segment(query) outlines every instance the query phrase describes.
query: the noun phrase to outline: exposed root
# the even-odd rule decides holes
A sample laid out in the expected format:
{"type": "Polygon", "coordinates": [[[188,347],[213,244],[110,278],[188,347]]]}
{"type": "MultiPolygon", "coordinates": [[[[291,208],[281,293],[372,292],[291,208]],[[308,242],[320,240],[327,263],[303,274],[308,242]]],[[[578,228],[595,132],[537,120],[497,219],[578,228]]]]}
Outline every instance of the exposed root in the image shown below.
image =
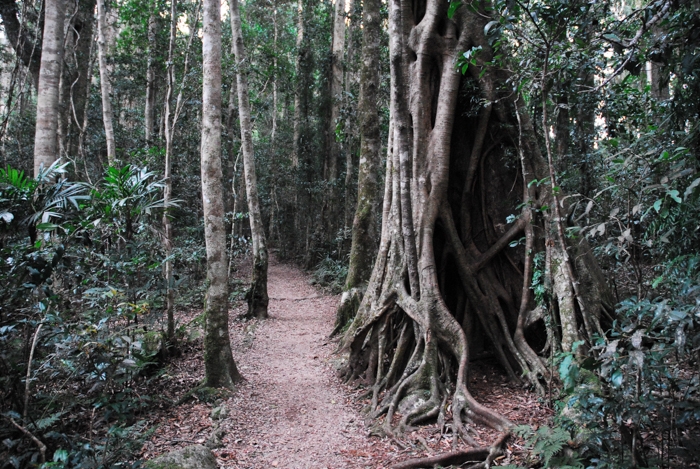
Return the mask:
{"type": "Polygon", "coordinates": [[[481,447],[468,450],[454,451],[439,455],[422,458],[411,459],[391,466],[391,469],[415,469],[422,468],[441,467],[453,465],[463,465],[471,462],[475,464],[466,467],[475,469],[478,468],[489,468],[497,456],[502,455],[505,444],[510,437],[510,433],[505,433],[491,447],[481,447]]]}

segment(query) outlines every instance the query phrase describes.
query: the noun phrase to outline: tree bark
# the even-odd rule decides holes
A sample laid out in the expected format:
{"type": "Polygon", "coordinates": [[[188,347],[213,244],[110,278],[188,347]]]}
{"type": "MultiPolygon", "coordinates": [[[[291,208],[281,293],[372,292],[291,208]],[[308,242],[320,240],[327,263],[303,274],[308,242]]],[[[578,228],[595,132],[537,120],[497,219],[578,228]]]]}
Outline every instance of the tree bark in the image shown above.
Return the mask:
{"type": "Polygon", "coordinates": [[[251,286],[247,294],[249,316],[263,319],[268,317],[267,309],[269,301],[267,290],[268,254],[257,189],[257,180],[255,166],[248,89],[247,75],[245,71],[247,66],[243,40],[238,0],[230,0],[230,14],[232,34],[232,47],[236,60],[236,71],[243,160],[253,251],[253,269],[251,286]]]}
{"type": "Polygon", "coordinates": [[[74,157],[80,153],[79,144],[86,106],[89,96],[91,59],[94,29],[94,22],[95,0],[83,0],[78,2],[77,10],[68,29],[68,37],[64,44],[66,48],[60,100],[61,110],[61,119],[60,123],[65,146],[65,151],[69,156],[74,157]]]}
{"type": "Polygon", "coordinates": [[[362,291],[370,277],[377,250],[378,233],[376,223],[376,217],[380,196],[379,172],[381,144],[380,137],[378,95],[380,78],[381,4],[379,0],[363,0],[363,44],[361,64],[360,95],[358,108],[360,131],[360,158],[358,172],[358,184],[357,201],[353,224],[349,266],[343,295],[336,316],[336,332],[347,324],[355,315],[362,296],[362,291]]]}
{"type": "Polygon", "coordinates": [[[149,16],[148,27],[148,48],[147,71],[147,81],[145,111],[145,139],[149,144],[153,139],[153,134],[155,123],[156,93],[156,65],[158,18],[156,5],[150,3],[151,12],[149,16]]]}
{"type": "Polygon", "coordinates": [[[523,377],[542,393],[552,374],[535,350],[561,336],[561,331],[548,331],[543,320],[535,316],[538,306],[531,293],[533,270],[542,268],[540,255],[550,260],[554,292],[568,290],[570,303],[555,295],[546,306],[553,324],[561,324],[566,319],[584,340],[591,339],[601,315],[612,305],[605,283],[587,245],[562,237],[561,200],[551,166],[541,153],[538,140],[522,100],[507,86],[508,72],[486,64],[494,56],[483,30],[490,19],[487,8],[459,8],[451,20],[447,16],[448,3],[437,0],[390,0],[391,127],[381,241],[371,278],[356,317],[342,338],[342,346],[351,353],[344,374],[348,380],[363,379],[372,387],[372,416],[386,415],[383,429],[390,434],[427,419],[445,419],[445,401],[450,398],[454,431],[473,444],[466,427],[477,422],[503,431],[511,425],[507,419],[479,403],[468,388],[467,375],[471,353],[492,352],[514,382],[523,377]],[[475,47],[482,48],[476,65],[470,65],[466,75],[461,75],[455,65],[462,53],[475,47]],[[523,237],[526,246],[511,247],[511,241],[523,237]],[[532,181],[550,180],[552,184],[532,185],[532,181]],[[394,414],[401,414],[397,427],[393,420],[394,414]]]}
{"type": "Polygon", "coordinates": [[[178,15],[177,14],[177,0],[171,0],[171,17],[167,77],[167,87],[165,104],[164,123],[165,128],[164,133],[166,146],[165,150],[164,177],[165,183],[163,201],[165,209],[162,220],[163,230],[163,241],[166,258],[164,269],[164,276],[166,284],[166,303],[167,331],[168,339],[172,344],[175,339],[174,305],[175,299],[173,264],[171,259],[173,246],[173,229],[168,209],[172,202],[172,163],[174,152],[175,129],[182,109],[183,101],[183,92],[188,74],[189,59],[192,41],[197,33],[197,26],[199,19],[199,3],[197,3],[185,54],[185,60],[182,75],[182,79],[173,111],[171,104],[175,86],[175,74],[174,61],[178,15]]]}
{"type": "MultiPolygon", "coordinates": [[[[35,37],[18,18],[17,4],[15,0],[0,0],[0,16],[3,22],[3,27],[8,39],[24,66],[28,67],[32,75],[34,89],[38,91],[42,51],[42,43],[41,31],[36,34],[40,37],[35,37]]],[[[39,26],[41,29],[41,22],[39,26]]]]}
{"type": "Polygon", "coordinates": [[[58,141],[57,136],[59,116],[59,92],[61,65],[63,54],[64,24],[64,0],[47,0],[45,4],[45,14],[41,61],[41,67],[39,73],[37,101],[37,112],[34,155],[34,176],[38,175],[42,168],[47,169],[58,157],[58,141]]]}
{"type": "Polygon", "coordinates": [[[203,96],[201,154],[201,172],[208,283],[205,308],[205,378],[207,386],[216,387],[231,387],[241,379],[232,356],[228,326],[228,287],[226,241],[222,192],[221,145],[221,35],[220,2],[213,0],[203,0],[203,96]]]}
{"type": "Polygon", "coordinates": [[[97,0],[98,24],[98,58],[100,77],[102,104],[102,110],[103,120],[107,150],[107,158],[109,166],[114,166],[116,163],[116,150],[113,123],[113,114],[111,100],[111,95],[112,91],[107,63],[107,44],[106,40],[107,26],[105,0],[97,0]]]}

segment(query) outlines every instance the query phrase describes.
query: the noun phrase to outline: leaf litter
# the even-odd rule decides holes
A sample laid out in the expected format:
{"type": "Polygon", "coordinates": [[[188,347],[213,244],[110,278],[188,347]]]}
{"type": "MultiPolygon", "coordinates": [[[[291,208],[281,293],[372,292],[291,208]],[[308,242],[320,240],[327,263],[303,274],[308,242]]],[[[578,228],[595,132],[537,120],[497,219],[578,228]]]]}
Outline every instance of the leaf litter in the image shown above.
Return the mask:
{"type": "MultiPolygon", "coordinates": [[[[181,356],[170,360],[166,373],[158,380],[163,393],[179,404],[152,413],[148,421],[157,429],[143,447],[141,457],[150,459],[160,454],[193,444],[204,444],[212,447],[221,469],[257,469],[275,467],[291,469],[325,469],[388,468],[400,461],[439,454],[453,449],[452,434],[441,435],[437,424],[425,425],[407,433],[400,441],[375,435],[361,410],[369,401],[361,399],[366,389],[355,384],[346,385],[337,378],[337,371],[344,359],[336,353],[337,343],[327,338],[333,327],[339,296],[328,294],[310,285],[310,276],[293,266],[276,261],[273,256],[269,271],[270,318],[266,320],[230,321],[230,331],[234,356],[245,381],[233,392],[213,397],[191,392],[204,378],[203,350],[201,337],[186,345],[181,356]]],[[[500,412],[516,424],[546,425],[553,412],[535,394],[507,381],[507,377],[492,363],[482,361],[471,363],[470,388],[480,401],[500,412]]],[[[523,448],[517,439],[507,446],[505,457],[498,462],[504,464],[522,459],[523,448]]],[[[488,428],[476,427],[477,442],[487,447],[499,436],[488,428]]],[[[239,301],[232,305],[231,319],[245,314],[246,303],[239,301]]],[[[190,311],[178,317],[181,323],[191,322],[201,311],[190,311]]],[[[236,272],[243,280],[250,268],[249,262],[236,272]]],[[[468,449],[460,441],[457,449],[468,449]]]]}

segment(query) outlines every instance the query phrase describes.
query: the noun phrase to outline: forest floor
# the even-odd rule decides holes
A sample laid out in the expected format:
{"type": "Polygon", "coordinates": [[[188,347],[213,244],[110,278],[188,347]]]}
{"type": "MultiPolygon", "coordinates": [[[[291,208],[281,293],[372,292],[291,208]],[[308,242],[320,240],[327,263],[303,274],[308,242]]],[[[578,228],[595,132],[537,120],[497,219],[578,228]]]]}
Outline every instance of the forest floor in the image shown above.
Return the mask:
{"type": "MultiPolygon", "coordinates": [[[[407,434],[399,441],[373,435],[360,410],[367,400],[360,399],[364,389],[343,384],[336,375],[343,358],[336,352],[337,342],[329,339],[339,298],[312,286],[309,275],[292,266],[281,263],[272,258],[269,271],[270,318],[263,321],[232,321],[230,329],[234,356],[245,380],[231,395],[216,400],[195,394],[176,408],[163,409],[150,419],[156,430],[140,454],[147,459],[182,446],[212,441],[212,435],[218,436],[218,447],[214,449],[220,468],[241,469],[283,468],[302,469],[387,468],[397,462],[411,458],[438,454],[452,449],[452,437],[441,435],[436,425],[428,425],[407,434]]],[[[544,424],[552,412],[539,402],[537,396],[509,383],[496,368],[484,364],[476,365],[470,375],[470,388],[480,401],[498,410],[514,422],[535,425],[544,424]]],[[[203,378],[202,344],[198,338],[185,349],[182,356],[171,361],[163,378],[163,392],[181,401],[203,378]]],[[[523,452],[517,441],[509,445],[502,463],[506,463],[523,452]]],[[[499,435],[485,429],[478,429],[480,444],[489,445],[499,435]]],[[[233,304],[232,317],[245,313],[245,302],[233,304]]],[[[180,317],[182,323],[196,316],[196,311],[180,317]]],[[[238,274],[243,280],[248,270],[243,265],[238,274]]],[[[466,449],[461,442],[457,449],[466,449]]]]}

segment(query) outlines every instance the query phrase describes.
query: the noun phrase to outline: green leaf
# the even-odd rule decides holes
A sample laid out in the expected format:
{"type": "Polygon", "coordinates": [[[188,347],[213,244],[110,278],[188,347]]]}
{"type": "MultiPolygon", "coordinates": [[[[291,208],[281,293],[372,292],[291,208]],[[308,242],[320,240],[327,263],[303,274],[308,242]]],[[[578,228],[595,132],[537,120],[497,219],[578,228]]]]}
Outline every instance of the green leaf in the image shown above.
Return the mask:
{"type": "Polygon", "coordinates": [[[700,185],[700,178],[697,178],[687,187],[684,193],[684,198],[687,199],[693,193],[695,188],[699,185],[700,185]]]}
{"type": "Polygon", "coordinates": [[[678,203],[681,203],[682,201],[680,197],[679,196],[679,191],[674,189],[667,192],[667,193],[672,199],[678,203]]]}
{"type": "Polygon", "coordinates": [[[460,0],[454,0],[456,1],[451,1],[448,10],[447,15],[449,19],[453,18],[456,12],[463,4],[460,0]]]}
{"type": "Polygon", "coordinates": [[[653,207],[656,211],[657,213],[660,211],[663,200],[661,198],[654,203],[653,207]]]}
{"type": "Polygon", "coordinates": [[[622,385],[624,377],[623,373],[619,370],[617,370],[612,374],[611,379],[611,383],[614,387],[618,388],[622,385]]]}

